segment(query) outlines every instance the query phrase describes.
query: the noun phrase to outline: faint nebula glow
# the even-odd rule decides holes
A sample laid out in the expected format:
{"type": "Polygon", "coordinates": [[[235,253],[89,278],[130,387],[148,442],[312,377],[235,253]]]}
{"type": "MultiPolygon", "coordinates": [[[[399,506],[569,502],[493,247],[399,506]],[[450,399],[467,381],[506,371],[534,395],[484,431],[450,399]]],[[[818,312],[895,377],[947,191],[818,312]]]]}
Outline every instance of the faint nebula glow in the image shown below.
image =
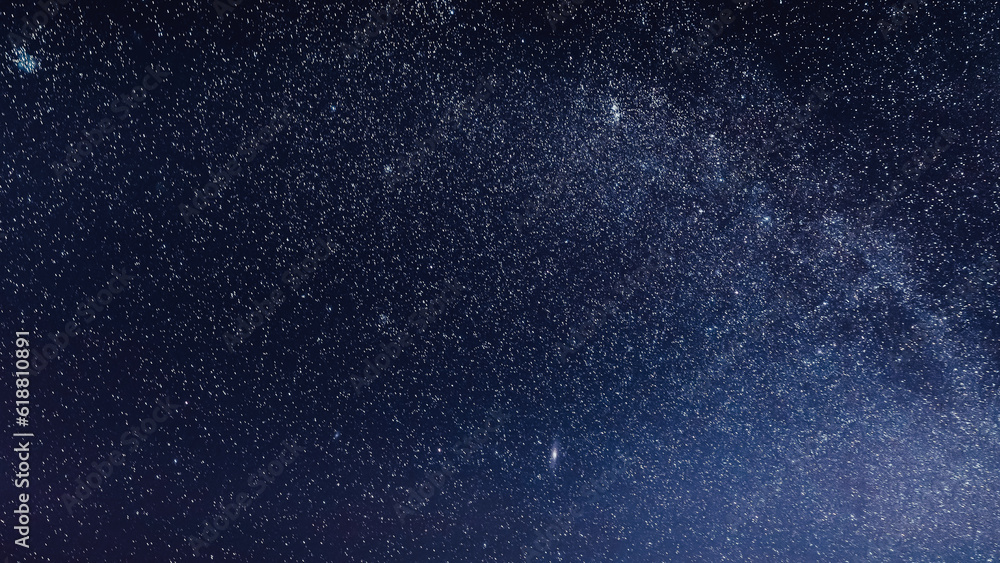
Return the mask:
{"type": "Polygon", "coordinates": [[[39,66],[38,60],[34,57],[23,47],[16,47],[12,58],[16,63],[19,69],[26,74],[34,74],[39,66]]]}

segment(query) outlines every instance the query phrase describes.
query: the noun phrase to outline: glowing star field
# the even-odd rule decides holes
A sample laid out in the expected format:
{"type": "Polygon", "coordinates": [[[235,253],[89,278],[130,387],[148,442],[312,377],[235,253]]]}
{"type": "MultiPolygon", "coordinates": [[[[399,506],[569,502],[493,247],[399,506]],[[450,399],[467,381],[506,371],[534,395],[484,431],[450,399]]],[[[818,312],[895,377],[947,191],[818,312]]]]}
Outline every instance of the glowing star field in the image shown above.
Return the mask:
{"type": "Polygon", "coordinates": [[[1000,57],[996,3],[951,0],[874,2],[541,0],[536,2],[157,0],[33,0],[5,4],[0,191],[0,300],[7,423],[2,459],[0,560],[19,563],[165,562],[345,563],[1000,562],[1000,57]]]}

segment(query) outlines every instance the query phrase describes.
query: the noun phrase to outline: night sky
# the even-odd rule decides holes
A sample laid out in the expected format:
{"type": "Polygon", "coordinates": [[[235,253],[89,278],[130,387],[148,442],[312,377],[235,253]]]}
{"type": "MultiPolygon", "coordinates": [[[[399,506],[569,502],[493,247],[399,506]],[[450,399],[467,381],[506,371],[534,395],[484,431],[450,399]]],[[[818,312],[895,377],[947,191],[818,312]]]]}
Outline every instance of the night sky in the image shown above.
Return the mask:
{"type": "Polygon", "coordinates": [[[8,439],[4,441],[0,556],[12,562],[302,562],[307,563],[1000,561],[1000,119],[1000,7],[989,1],[840,2],[543,0],[501,3],[394,0],[390,3],[65,0],[51,2],[49,16],[27,0],[2,5],[0,232],[0,300],[8,439]],[[28,375],[16,375],[20,349],[30,350],[28,375]]]}

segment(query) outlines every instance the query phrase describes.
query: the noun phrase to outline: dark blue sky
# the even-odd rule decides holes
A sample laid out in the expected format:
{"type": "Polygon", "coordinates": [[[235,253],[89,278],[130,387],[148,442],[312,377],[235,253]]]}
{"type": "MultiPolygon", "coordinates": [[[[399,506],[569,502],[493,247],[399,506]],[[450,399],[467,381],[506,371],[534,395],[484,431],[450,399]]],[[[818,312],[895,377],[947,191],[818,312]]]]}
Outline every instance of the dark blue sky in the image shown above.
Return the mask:
{"type": "MultiPolygon", "coordinates": [[[[246,0],[221,19],[209,2],[92,3],[71,0],[21,46],[5,46],[0,174],[0,313],[14,359],[15,331],[27,331],[35,355],[72,321],[80,325],[56,356],[30,375],[30,422],[8,432],[32,432],[30,487],[2,484],[3,555],[14,561],[464,562],[469,561],[987,561],[1000,556],[1000,482],[998,256],[997,7],[980,1],[908,6],[889,28],[892,4],[583,2],[572,17],[550,26],[545,17],[558,3],[399,3],[368,38],[353,33],[386,5],[310,2],[281,6],[246,0]],[[30,493],[30,549],[14,545],[14,499],[30,493]],[[117,450],[125,455],[96,488],[81,486],[117,450]],[[136,279],[109,299],[99,294],[123,267],[136,279]],[[137,93],[150,64],[169,70],[156,89],[137,93]],[[158,399],[184,405],[151,430],[158,399]],[[734,15],[717,36],[702,34],[724,8],[734,15]],[[234,519],[220,517],[241,493],[253,498],[234,519]],[[699,36],[704,47],[678,68],[676,62],[699,36]],[[77,309],[89,299],[106,302],[91,318],[77,309]],[[264,131],[285,105],[288,126],[264,131]],[[356,390],[367,365],[378,365],[377,376],[356,390]],[[318,236],[336,251],[315,260],[318,236]],[[202,206],[189,224],[179,206],[202,206]],[[69,514],[62,495],[82,493],[69,514]],[[231,352],[224,335],[244,333],[231,352]],[[449,282],[463,289],[444,301],[449,282]],[[285,441],[304,449],[293,460],[285,441]]],[[[0,19],[13,32],[38,7],[5,4],[0,19]]],[[[17,463],[12,436],[3,467],[17,463]]],[[[14,410],[15,376],[6,387],[14,410]]]]}

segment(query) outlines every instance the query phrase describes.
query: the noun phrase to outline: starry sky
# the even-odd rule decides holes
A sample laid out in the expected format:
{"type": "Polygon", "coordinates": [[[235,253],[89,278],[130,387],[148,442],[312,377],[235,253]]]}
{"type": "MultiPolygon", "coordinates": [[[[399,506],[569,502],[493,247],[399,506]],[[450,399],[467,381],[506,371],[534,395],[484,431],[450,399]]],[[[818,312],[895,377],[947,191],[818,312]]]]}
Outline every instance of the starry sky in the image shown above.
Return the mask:
{"type": "Polygon", "coordinates": [[[4,449],[0,555],[12,562],[429,562],[1000,561],[1000,202],[998,6],[987,1],[873,2],[524,1],[260,2],[69,0],[34,29],[21,27],[40,7],[25,1],[2,4],[3,42],[0,196],[0,303],[10,423],[4,449]],[[33,363],[71,322],[77,326],[54,358],[32,364],[28,424],[15,424],[15,331],[28,332],[33,363]],[[30,487],[15,487],[18,432],[31,432],[30,487]],[[30,493],[30,548],[15,545],[15,498],[30,493]]]}

